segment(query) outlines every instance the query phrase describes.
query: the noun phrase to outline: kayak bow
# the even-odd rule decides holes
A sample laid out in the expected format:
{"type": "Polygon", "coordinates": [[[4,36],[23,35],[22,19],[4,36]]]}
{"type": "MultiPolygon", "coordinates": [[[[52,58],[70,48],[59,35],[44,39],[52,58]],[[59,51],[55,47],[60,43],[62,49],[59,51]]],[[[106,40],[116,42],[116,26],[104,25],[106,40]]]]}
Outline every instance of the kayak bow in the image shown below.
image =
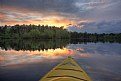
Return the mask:
{"type": "Polygon", "coordinates": [[[92,81],[85,71],[77,64],[73,58],[69,57],[61,63],[56,66],[41,79],[38,81],[92,81]]]}

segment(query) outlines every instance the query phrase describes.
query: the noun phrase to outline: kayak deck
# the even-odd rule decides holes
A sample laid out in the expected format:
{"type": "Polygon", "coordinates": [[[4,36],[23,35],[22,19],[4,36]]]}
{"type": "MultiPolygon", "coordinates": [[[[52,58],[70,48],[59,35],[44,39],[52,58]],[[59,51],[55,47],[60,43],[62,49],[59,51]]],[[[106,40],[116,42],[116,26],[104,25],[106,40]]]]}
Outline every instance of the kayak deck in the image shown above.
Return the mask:
{"type": "Polygon", "coordinates": [[[75,62],[73,58],[69,57],[68,58],[56,66],[41,79],[38,81],[92,81],[90,78],[82,68],[75,62]]]}

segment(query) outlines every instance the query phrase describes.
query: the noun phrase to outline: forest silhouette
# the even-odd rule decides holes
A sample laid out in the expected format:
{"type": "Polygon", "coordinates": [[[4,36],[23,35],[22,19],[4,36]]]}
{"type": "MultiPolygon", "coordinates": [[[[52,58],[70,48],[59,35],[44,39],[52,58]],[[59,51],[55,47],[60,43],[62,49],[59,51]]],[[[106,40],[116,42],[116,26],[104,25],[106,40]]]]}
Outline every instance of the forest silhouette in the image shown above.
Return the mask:
{"type": "Polygon", "coordinates": [[[112,33],[108,34],[104,33],[100,34],[96,33],[90,33],[84,32],[86,33],[76,32],[71,32],[66,29],[64,29],[63,25],[62,27],[58,27],[45,25],[24,25],[26,24],[21,25],[17,24],[18,25],[10,26],[6,26],[8,25],[2,26],[0,28],[0,38],[5,39],[79,39],[83,40],[86,39],[84,40],[101,41],[99,40],[108,41],[121,41],[121,33],[112,33]]]}

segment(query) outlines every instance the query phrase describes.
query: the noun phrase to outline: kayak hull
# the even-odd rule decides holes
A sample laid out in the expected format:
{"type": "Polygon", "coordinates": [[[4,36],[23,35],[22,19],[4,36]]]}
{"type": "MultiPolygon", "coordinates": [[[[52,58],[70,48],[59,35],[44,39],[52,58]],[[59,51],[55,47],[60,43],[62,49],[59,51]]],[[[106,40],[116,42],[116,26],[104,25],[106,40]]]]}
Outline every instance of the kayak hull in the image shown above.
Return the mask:
{"type": "Polygon", "coordinates": [[[69,57],[62,62],[56,66],[49,72],[43,77],[38,81],[93,81],[91,79],[87,74],[77,63],[73,58],[69,57]]]}

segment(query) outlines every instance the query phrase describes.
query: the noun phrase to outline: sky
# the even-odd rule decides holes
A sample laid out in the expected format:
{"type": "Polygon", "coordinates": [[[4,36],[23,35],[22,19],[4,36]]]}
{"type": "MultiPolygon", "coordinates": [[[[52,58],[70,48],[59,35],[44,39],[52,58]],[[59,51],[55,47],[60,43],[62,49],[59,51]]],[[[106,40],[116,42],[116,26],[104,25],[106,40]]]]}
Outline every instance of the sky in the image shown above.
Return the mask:
{"type": "Polygon", "coordinates": [[[70,31],[85,32],[96,33],[94,32],[101,33],[121,33],[121,0],[0,0],[0,24],[1,26],[6,24],[6,25],[25,24],[36,24],[36,25],[40,24],[53,26],[53,25],[58,27],[63,26],[69,30],[70,31]]]}

